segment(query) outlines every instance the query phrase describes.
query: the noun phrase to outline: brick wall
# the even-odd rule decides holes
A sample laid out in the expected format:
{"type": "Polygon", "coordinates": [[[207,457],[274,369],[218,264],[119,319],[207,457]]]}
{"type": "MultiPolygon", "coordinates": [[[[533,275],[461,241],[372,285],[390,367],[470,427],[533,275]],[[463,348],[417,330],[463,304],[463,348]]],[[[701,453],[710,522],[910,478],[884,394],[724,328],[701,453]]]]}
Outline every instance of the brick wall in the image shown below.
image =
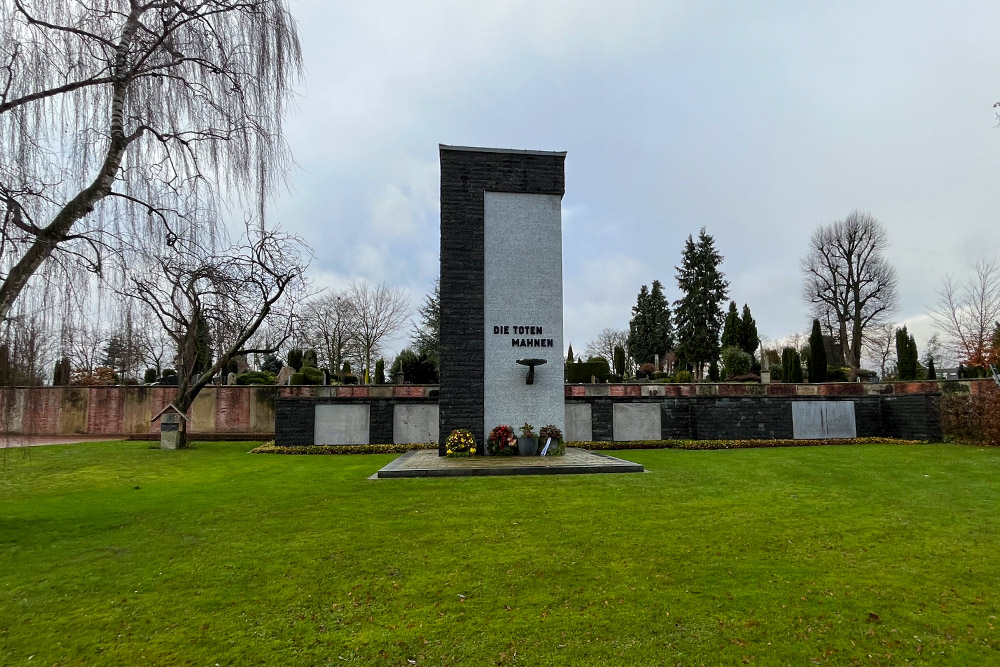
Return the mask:
{"type": "MultiPolygon", "coordinates": [[[[907,438],[940,439],[941,427],[936,390],[941,384],[921,382],[877,385],[838,383],[823,386],[822,394],[816,385],[566,385],[567,402],[586,402],[592,404],[593,438],[603,441],[613,440],[613,402],[659,400],[663,410],[661,422],[664,438],[708,437],[708,433],[728,433],[718,437],[733,437],[733,420],[745,437],[791,437],[790,415],[786,424],[781,401],[845,397],[838,389],[856,391],[859,385],[866,394],[848,397],[855,402],[859,435],[887,435],[894,433],[907,438]],[[766,388],[766,395],[748,393],[766,388]],[[923,394],[905,393],[923,390],[923,394]]],[[[31,435],[63,435],[86,434],[153,436],[160,427],[149,420],[173,400],[173,387],[41,387],[0,389],[0,431],[31,435]]],[[[423,385],[359,387],[214,387],[206,389],[201,408],[212,417],[206,420],[218,434],[270,439],[275,431],[275,407],[281,405],[280,397],[324,398],[329,400],[382,401],[388,406],[401,401],[436,403],[437,386],[423,385]]],[[[948,381],[963,384],[975,395],[992,380],[948,381]]],[[[391,410],[379,418],[383,436],[391,426],[391,410]]],[[[311,411],[307,431],[311,440],[313,427],[311,411]]]]}

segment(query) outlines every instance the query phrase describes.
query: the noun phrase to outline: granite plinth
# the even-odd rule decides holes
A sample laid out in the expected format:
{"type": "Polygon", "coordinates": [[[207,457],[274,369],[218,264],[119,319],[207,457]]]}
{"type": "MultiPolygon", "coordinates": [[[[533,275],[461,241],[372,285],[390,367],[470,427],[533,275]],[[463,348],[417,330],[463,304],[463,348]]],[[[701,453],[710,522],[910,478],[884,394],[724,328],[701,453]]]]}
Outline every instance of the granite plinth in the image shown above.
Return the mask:
{"type": "Polygon", "coordinates": [[[434,477],[449,477],[574,474],[631,473],[645,472],[642,465],[600,453],[574,448],[567,448],[564,456],[528,457],[499,457],[479,456],[472,458],[455,458],[441,457],[435,450],[412,450],[405,453],[378,471],[371,479],[434,477]]]}

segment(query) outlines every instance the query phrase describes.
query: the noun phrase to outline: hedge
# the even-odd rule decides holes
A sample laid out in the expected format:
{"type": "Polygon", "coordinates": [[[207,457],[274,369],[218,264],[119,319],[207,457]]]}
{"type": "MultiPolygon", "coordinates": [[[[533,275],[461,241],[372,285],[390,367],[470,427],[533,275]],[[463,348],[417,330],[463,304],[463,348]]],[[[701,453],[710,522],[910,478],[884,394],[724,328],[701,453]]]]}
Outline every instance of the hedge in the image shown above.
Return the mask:
{"type": "MultiPolygon", "coordinates": [[[[605,441],[583,441],[567,442],[566,446],[589,450],[620,451],[655,449],[710,450],[787,447],[875,444],[892,444],[907,445],[922,444],[921,441],[887,438],[863,437],[865,438],[794,440],[785,439],[765,440],[661,440],[609,442],[605,441]]],[[[345,445],[277,446],[271,441],[254,449],[249,453],[260,454],[320,455],[404,453],[411,450],[438,449],[438,443],[345,445]]]]}
{"type": "Polygon", "coordinates": [[[438,443],[390,444],[329,445],[289,446],[276,446],[273,441],[263,444],[249,452],[255,454],[324,455],[357,454],[371,454],[404,453],[411,450],[420,449],[438,449],[438,443]]]}
{"type": "Polygon", "coordinates": [[[866,437],[849,439],[808,439],[708,440],[659,440],[637,441],[579,441],[566,443],[566,447],[574,447],[587,450],[611,450],[615,451],[630,450],[656,449],[707,450],[789,447],[871,444],[921,444],[922,441],[887,438],[866,437]]]}
{"type": "Polygon", "coordinates": [[[611,375],[609,366],[606,360],[599,360],[601,361],[565,364],[565,378],[567,383],[591,383],[591,376],[595,377],[597,382],[604,382],[611,375]]]}

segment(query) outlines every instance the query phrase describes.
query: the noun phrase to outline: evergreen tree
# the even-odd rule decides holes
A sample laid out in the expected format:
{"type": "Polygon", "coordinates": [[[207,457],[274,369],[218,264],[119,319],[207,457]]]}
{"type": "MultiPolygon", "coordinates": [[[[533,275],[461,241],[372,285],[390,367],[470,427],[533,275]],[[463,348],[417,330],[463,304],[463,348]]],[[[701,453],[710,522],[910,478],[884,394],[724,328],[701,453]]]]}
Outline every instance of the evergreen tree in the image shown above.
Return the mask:
{"type": "Polygon", "coordinates": [[[647,289],[646,285],[642,285],[636,303],[632,310],[633,316],[630,322],[630,328],[626,343],[631,357],[638,363],[653,363],[657,355],[662,359],[672,346],[673,333],[668,302],[663,294],[662,284],[657,280],[653,280],[651,290],[647,289]]]}
{"type": "Polygon", "coordinates": [[[261,370],[267,372],[277,375],[280,371],[283,365],[278,357],[272,353],[268,353],[263,358],[261,364],[261,370]]]}
{"type": "Polygon", "coordinates": [[[736,303],[730,300],[729,309],[725,319],[721,340],[721,347],[738,347],[742,349],[741,340],[741,327],[742,323],[738,312],[736,303]]]}
{"type": "Polygon", "coordinates": [[[435,375],[439,366],[440,314],[440,279],[436,279],[432,291],[426,295],[424,302],[418,309],[421,321],[420,326],[414,325],[412,342],[417,352],[425,357],[435,366],[435,375]]]}
{"type": "Polygon", "coordinates": [[[801,356],[797,350],[792,350],[792,361],[791,382],[798,383],[802,383],[804,380],[801,362],[801,356]]]}
{"type": "Polygon", "coordinates": [[[625,354],[624,349],[620,346],[615,346],[614,351],[613,358],[614,374],[620,376],[624,375],[625,369],[625,354]]]}
{"type": "Polygon", "coordinates": [[[913,336],[909,334],[905,325],[896,331],[897,371],[899,380],[917,380],[918,354],[916,343],[913,336]]]}
{"type": "Polygon", "coordinates": [[[287,357],[288,366],[296,370],[297,372],[301,369],[303,361],[303,351],[297,347],[289,350],[287,357]]]}
{"type": "Polygon", "coordinates": [[[376,363],[374,378],[374,383],[380,385],[386,383],[385,378],[384,368],[385,364],[384,359],[380,359],[376,363]]]}
{"type": "Polygon", "coordinates": [[[937,380],[935,366],[933,357],[931,357],[928,364],[927,371],[927,380],[937,380]]]}
{"type": "Polygon", "coordinates": [[[754,355],[760,345],[760,341],[756,323],[751,313],[748,305],[744,303],[739,329],[739,347],[749,354],[754,355]]]}
{"type": "Polygon", "coordinates": [[[575,359],[572,345],[570,342],[567,356],[566,363],[574,363],[575,359]]]}
{"type": "Polygon", "coordinates": [[[799,383],[803,382],[803,378],[800,353],[792,347],[785,347],[782,352],[781,361],[781,374],[783,382],[799,383]]]}
{"type": "Polygon", "coordinates": [[[709,380],[713,382],[720,382],[720,372],[717,360],[713,360],[709,367],[709,380]]]}
{"type": "Polygon", "coordinates": [[[683,296],[674,305],[678,355],[695,364],[700,379],[704,364],[718,358],[720,349],[719,339],[724,318],[721,304],[725,301],[728,291],[728,284],[719,268],[723,258],[714,247],[714,239],[702,228],[696,243],[690,235],[686,242],[680,267],[676,267],[678,286],[683,296]]]}
{"type": "Polygon", "coordinates": [[[663,294],[663,284],[654,279],[652,291],[643,284],[632,310],[632,319],[629,323],[629,333],[625,343],[628,348],[629,355],[639,364],[653,363],[657,354],[662,359],[673,345],[673,328],[670,322],[670,308],[663,294]]]}
{"type": "Polygon", "coordinates": [[[820,325],[818,319],[814,319],[813,323],[812,332],[809,339],[809,356],[808,365],[810,382],[817,383],[825,382],[827,379],[828,369],[826,351],[820,325]]]}

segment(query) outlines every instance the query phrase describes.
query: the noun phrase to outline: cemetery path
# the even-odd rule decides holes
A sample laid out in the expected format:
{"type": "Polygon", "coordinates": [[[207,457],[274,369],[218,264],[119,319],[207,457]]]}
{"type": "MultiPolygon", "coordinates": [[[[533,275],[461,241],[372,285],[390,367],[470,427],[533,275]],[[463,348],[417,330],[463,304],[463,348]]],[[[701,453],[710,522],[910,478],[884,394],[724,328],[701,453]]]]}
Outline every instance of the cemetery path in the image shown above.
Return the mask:
{"type": "Polygon", "coordinates": [[[32,447],[36,446],[70,444],[74,444],[86,442],[103,442],[121,440],[126,436],[116,435],[54,436],[36,435],[6,434],[0,434],[0,448],[32,447]]]}

